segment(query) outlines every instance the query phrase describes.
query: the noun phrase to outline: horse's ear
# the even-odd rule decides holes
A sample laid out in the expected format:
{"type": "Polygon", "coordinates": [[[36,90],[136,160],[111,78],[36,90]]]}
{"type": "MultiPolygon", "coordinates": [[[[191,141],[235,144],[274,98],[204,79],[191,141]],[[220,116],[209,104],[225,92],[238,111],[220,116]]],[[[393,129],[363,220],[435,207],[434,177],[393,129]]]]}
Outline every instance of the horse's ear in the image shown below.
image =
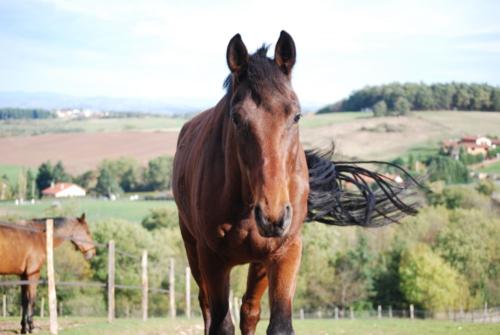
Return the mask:
{"type": "Polygon", "coordinates": [[[227,62],[229,68],[233,74],[239,75],[246,69],[248,62],[248,58],[249,58],[247,50],[241,38],[240,34],[236,34],[230,41],[228,45],[227,50],[226,56],[227,62]]]}
{"type": "Polygon", "coordinates": [[[86,215],[85,213],[82,213],[80,217],[78,219],[79,222],[83,223],[85,221],[86,215]]]}
{"type": "Polygon", "coordinates": [[[295,44],[292,38],[286,31],[282,30],[275,49],[275,62],[286,75],[290,75],[292,69],[295,63],[296,59],[296,51],[295,44]]]}

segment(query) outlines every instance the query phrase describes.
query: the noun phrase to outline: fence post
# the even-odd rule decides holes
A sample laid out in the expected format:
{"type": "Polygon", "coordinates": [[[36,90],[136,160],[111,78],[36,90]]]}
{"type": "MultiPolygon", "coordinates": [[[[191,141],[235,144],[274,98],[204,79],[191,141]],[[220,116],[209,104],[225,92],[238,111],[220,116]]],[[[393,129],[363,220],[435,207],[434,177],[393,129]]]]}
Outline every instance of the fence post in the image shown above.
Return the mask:
{"type": "Polygon", "coordinates": [[[185,298],[186,302],[186,316],[189,320],[191,316],[191,292],[190,294],[191,289],[190,285],[191,279],[191,271],[189,267],[186,267],[185,273],[186,281],[186,290],[185,294],[186,294],[185,298]]]}
{"type": "Polygon", "coordinates": [[[335,320],[338,320],[339,318],[339,309],[336,305],[335,310],[335,320]]]}
{"type": "Polygon", "coordinates": [[[46,221],[46,243],[47,265],[48,289],[48,297],[50,325],[50,334],[57,335],[58,333],[57,308],[57,301],[55,285],[54,267],[53,248],[53,227],[54,227],[52,218],[46,221]]]}
{"type": "Polygon", "coordinates": [[[107,284],[108,296],[108,322],[110,323],[114,321],[115,315],[115,243],[113,239],[108,242],[108,280],[107,284]]]}
{"type": "Polygon", "coordinates": [[[147,250],[143,250],[142,257],[142,263],[141,261],[142,269],[142,318],[145,322],[148,318],[148,271],[147,273],[148,257],[147,250]]]}
{"type": "Polygon", "coordinates": [[[3,318],[6,318],[7,316],[7,305],[6,296],[4,293],[2,301],[2,310],[3,318]]]}
{"type": "Polygon", "coordinates": [[[392,305],[390,305],[389,308],[389,318],[392,318],[393,317],[392,310],[392,305]]]}
{"type": "Polygon", "coordinates": [[[305,316],[304,318],[304,311],[302,307],[300,310],[300,319],[303,320],[304,320],[305,316]]]}
{"type": "Polygon", "coordinates": [[[412,304],[410,304],[410,319],[414,319],[414,305],[412,304]]]}
{"type": "Polygon", "coordinates": [[[176,316],[175,295],[175,280],[174,263],[174,259],[170,257],[169,262],[169,295],[170,313],[170,317],[175,318],[176,316]]]}
{"type": "Polygon", "coordinates": [[[354,312],[352,306],[349,307],[350,315],[350,319],[353,320],[354,320],[354,312]]]}
{"type": "Polygon", "coordinates": [[[61,317],[63,316],[63,304],[61,300],[59,303],[59,307],[58,316],[61,317]]]}
{"type": "Polygon", "coordinates": [[[484,321],[485,323],[488,322],[488,304],[486,301],[484,304],[484,321]]]}
{"type": "Polygon", "coordinates": [[[381,319],[382,317],[382,306],[380,305],[379,304],[377,309],[378,311],[378,319],[381,319]]]}
{"type": "Polygon", "coordinates": [[[45,300],[43,296],[41,299],[40,314],[40,318],[44,318],[44,316],[45,312],[44,314],[45,300]]]}

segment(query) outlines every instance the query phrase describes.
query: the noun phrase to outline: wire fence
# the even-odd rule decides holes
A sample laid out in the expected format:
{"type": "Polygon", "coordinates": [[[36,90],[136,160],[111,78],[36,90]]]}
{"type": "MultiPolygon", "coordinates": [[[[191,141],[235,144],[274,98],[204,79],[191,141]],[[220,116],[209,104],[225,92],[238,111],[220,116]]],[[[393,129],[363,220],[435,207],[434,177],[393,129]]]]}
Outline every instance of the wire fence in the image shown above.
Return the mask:
{"type": "MultiPolygon", "coordinates": [[[[114,241],[103,243],[94,242],[52,232],[52,237],[70,241],[91,244],[97,249],[108,254],[107,281],[55,281],[55,287],[58,291],[70,288],[106,290],[107,298],[103,303],[106,305],[108,321],[113,322],[117,314],[115,302],[116,290],[131,291],[141,291],[140,309],[130,305],[123,314],[127,316],[138,316],[145,320],[149,317],[149,298],[163,299],[168,308],[164,316],[176,317],[178,302],[184,300],[184,315],[189,318],[194,315],[201,316],[197,308],[194,314],[191,308],[191,275],[189,267],[185,267],[185,292],[175,292],[175,260],[180,257],[173,255],[164,255],[168,262],[168,271],[165,271],[165,279],[168,279],[168,289],[161,287],[150,287],[148,272],[148,254],[146,250],[139,254],[134,254],[116,247],[114,241]],[[141,281],[134,284],[115,283],[115,277],[116,267],[115,254],[136,261],[140,265],[141,281]]],[[[488,307],[486,303],[482,310],[449,309],[445,311],[434,313],[422,310],[415,310],[412,304],[406,309],[394,309],[390,306],[380,306],[375,310],[365,310],[361,311],[350,308],[331,307],[312,311],[302,309],[295,311],[294,317],[298,319],[306,319],[325,318],[337,320],[342,319],[385,319],[390,318],[429,319],[449,320],[465,322],[500,322],[500,307],[488,307]]],[[[37,280],[6,280],[0,281],[0,287],[12,287],[26,285],[36,285],[47,286],[50,280],[48,278],[37,280]]],[[[46,226],[36,227],[5,222],[0,222],[0,226],[34,233],[50,235],[46,226]]],[[[230,296],[230,309],[233,320],[239,321],[239,310],[241,306],[241,299],[230,296]]],[[[10,315],[8,305],[16,303],[4,294],[2,298],[2,314],[4,318],[10,315]]],[[[45,295],[39,298],[38,316],[45,316],[45,295]]],[[[262,319],[270,318],[267,309],[263,309],[262,319]]],[[[60,302],[58,309],[59,315],[63,315],[64,307],[60,302]]],[[[159,266],[158,262],[149,265],[159,266]]],[[[92,307],[86,308],[91,311],[92,307]]]]}
{"type": "MultiPolygon", "coordinates": [[[[183,312],[187,318],[191,317],[191,296],[190,292],[191,278],[189,266],[185,268],[186,280],[185,284],[187,297],[181,292],[175,292],[175,260],[180,257],[176,255],[163,255],[168,261],[168,269],[166,279],[168,278],[168,289],[161,287],[150,287],[148,271],[148,253],[146,249],[140,254],[134,254],[115,247],[115,242],[111,240],[106,243],[101,243],[80,239],[74,236],[59,234],[53,230],[53,223],[51,219],[47,219],[46,224],[38,226],[0,222],[1,227],[37,234],[45,234],[47,245],[48,241],[56,238],[77,243],[84,243],[107,253],[108,262],[107,267],[107,278],[106,282],[96,281],[55,281],[47,271],[47,279],[33,280],[6,280],[0,281],[0,287],[9,287],[34,285],[49,286],[49,306],[57,302],[50,300],[50,281],[53,280],[58,291],[69,287],[87,289],[107,290],[107,298],[105,302],[107,309],[108,321],[112,323],[117,315],[115,301],[116,290],[141,291],[141,309],[140,313],[143,320],[148,320],[149,300],[150,296],[161,295],[165,297],[165,301],[169,301],[169,312],[164,316],[176,317],[177,301],[185,299],[186,305],[183,312]],[[116,265],[116,255],[130,259],[140,264],[141,280],[134,284],[115,283],[116,265]],[[49,230],[49,221],[51,221],[49,230]]],[[[2,298],[2,317],[9,316],[8,300],[5,293],[2,298]]],[[[45,297],[42,297],[39,309],[40,316],[45,315],[45,297]]],[[[135,315],[130,305],[125,315],[135,315]]],[[[63,312],[62,304],[59,304],[59,314],[63,312]]],[[[54,251],[51,249],[47,248],[47,254],[54,251]]],[[[48,263],[47,269],[54,265],[48,263]]],[[[49,314],[56,314],[49,309],[49,314]]],[[[47,262],[51,262],[47,256],[47,262]]],[[[159,264],[152,263],[156,266],[159,264]]]]}

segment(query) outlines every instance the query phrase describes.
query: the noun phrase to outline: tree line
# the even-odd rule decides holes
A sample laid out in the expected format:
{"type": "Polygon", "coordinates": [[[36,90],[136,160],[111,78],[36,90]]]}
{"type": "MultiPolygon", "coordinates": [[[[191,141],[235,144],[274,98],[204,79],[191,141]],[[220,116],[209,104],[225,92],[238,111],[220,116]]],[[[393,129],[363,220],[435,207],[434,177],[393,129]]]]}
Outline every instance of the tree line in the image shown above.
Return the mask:
{"type": "Polygon", "coordinates": [[[317,113],[325,113],[341,111],[351,111],[372,110],[375,116],[394,115],[404,115],[410,111],[439,110],[488,111],[500,111],[500,88],[488,84],[464,83],[438,83],[429,85],[424,83],[396,83],[365,87],[352,93],[349,97],[338,102],[320,109],[317,113]]]}
{"type": "Polygon", "coordinates": [[[54,113],[50,111],[42,109],[34,109],[12,108],[0,108],[0,120],[17,119],[46,119],[55,117],[54,113]]]}
{"type": "Polygon", "coordinates": [[[54,164],[49,161],[42,163],[36,171],[25,169],[20,170],[16,181],[9,180],[6,175],[0,176],[0,200],[14,199],[34,199],[42,196],[42,191],[53,184],[61,182],[72,182],[86,189],[88,193],[98,196],[112,197],[125,192],[165,191],[170,189],[170,184],[172,168],[172,157],[161,156],[150,160],[146,166],[142,166],[136,159],[124,157],[113,160],[103,160],[97,168],[77,175],[71,175],[66,170],[61,160],[54,164]]]}

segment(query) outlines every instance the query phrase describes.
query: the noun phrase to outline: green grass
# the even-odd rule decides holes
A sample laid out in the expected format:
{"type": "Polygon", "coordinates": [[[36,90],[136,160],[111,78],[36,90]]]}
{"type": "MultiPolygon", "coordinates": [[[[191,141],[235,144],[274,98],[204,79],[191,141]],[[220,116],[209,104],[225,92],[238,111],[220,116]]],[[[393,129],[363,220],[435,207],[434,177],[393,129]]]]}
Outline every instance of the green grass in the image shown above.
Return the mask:
{"type": "Polygon", "coordinates": [[[320,114],[312,114],[306,115],[301,119],[300,124],[300,128],[312,128],[323,127],[338,124],[347,123],[360,118],[364,118],[371,117],[373,113],[367,112],[338,112],[340,113],[320,114]]]}
{"type": "Polygon", "coordinates": [[[27,218],[49,216],[61,212],[65,215],[75,216],[85,212],[90,223],[100,220],[112,218],[126,220],[132,222],[139,222],[148,214],[151,209],[166,207],[175,210],[175,203],[172,201],[147,201],[143,200],[135,201],[130,201],[126,199],[119,199],[114,201],[89,198],[75,198],[73,199],[45,199],[38,201],[34,204],[25,204],[21,206],[16,206],[13,201],[8,201],[0,202],[0,215],[10,217],[18,217],[27,218]],[[54,204],[60,203],[62,210],[54,210],[54,204]]]}
{"type": "Polygon", "coordinates": [[[84,119],[80,120],[49,119],[31,120],[14,120],[0,121],[0,133],[2,137],[38,135],[52,133],[63,133],[86,132],[93,133],[100,132],[137,131],[153,131],[176,130],[180,129],[187,119],[185,118],[177,118],[157,116],[147,116],[143,117],[119,118],[84,119]]]}
{"type": "Polygon", "coordinates": [[[15,165],[0,165],[0,178],[4,176],[5,175],[9,181],[11,185],[17,184],[18,176],[19,172],[23,169],[23,167],[15,165]]]}
{"type": "Polygon", "coordinates": [[[480,169],[479,168],[479,172],[496,174],[500,174],[500,161],[497,162],[489,165],[488,165],[480,169]]]}
{"type": "MultiPolygon", "coordinates": [[[[397,319],[389,320],[378,320],[374,319],[360,320],[339,320],[324,319],[320,320],[294,320],[295,333],[303,335],[414,335],[451,335],[455,334],[466,335],[494,335],[500,333],[500,324],[477,324],[446,321],[397,319]]],[[[200,319],[188,320],[180,318],[174,321],[166,318],[149,319],[146,323],[136,319],[118,319],[112,324],[108,324],[104,319],[62,318],[61,323],[63,328],[59,333],[63,335],[133,335],[137,334],[148,335],[179,334],[183,332],[187,334],[202,334],[202,323],[200,319]]],[[[263,320],[259,323],[257,335],[264,335],[268,320],[263,320]]],[[[47,323],[45,319],[41,324],[43,330],[37,334],[47,335],[47,323]]]]}

